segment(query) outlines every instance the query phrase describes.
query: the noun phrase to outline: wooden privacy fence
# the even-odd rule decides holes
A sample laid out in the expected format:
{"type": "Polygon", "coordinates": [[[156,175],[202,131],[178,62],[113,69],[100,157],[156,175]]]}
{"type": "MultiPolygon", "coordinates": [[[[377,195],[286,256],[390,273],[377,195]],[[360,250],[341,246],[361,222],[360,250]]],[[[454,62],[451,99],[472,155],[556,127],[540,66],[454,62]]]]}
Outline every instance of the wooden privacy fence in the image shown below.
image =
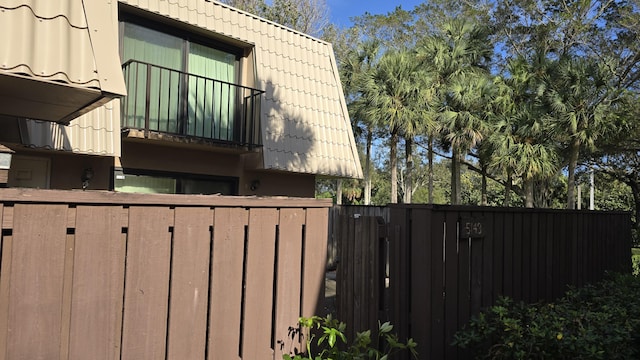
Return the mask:
{"type": "Polygon", "coordinates": [[[389,219],[389,208],[378,206],[350,206],[334,205],[329,212],[329,236],[328,241],[327,264],[327,269],[336,269],[339,260],[340,232],[344,229],[347,224],[345,219],[364,216],[375,217],[380,217],[387,223],[389,219]]]}
{"type": "Polygon", "coordinates": [[[100,192],[0,189],[0,217],[2,226],[0,276],[0,359],[249,359],[281,359],[283,353],[299,347],[299,339],[291,336],[290,327],[296,327],[298,316],[310,316],[318,311],[323,292],[329,202],[306,199],[271,199],[178,195],[140,195],[100,192]]]}
{"type": "Polygon", "coordinates": [[[606,212],[448,206],[390,205],[390,219],[385,231],[373,226],[380,218],[344,218],[339,237],[342,250],[338,267],[338,317],[345,317],[354,324],[354,332],[377,326],[372,309],[378,309],[379,320],[390,320],[401,339],[412,338],[417,341],[420,359],[467,359],[468,355],[451,346],[453,336],[474,314],[491,305],[502,295],[527,302],[551,301],[561,296],[569,285],[579,286],[600,280],[607,270],[630,272],[631,224],[629,214],[606,212]],[[385,260],[388,256],[389,271],[388,287],[383,286],[385,260]],[[345,299],[359,299],[361,293],[366,295],[362,303],[352,303],[345,299]],[[380,244],[388,240],[389,254],[380,254],[386,248],[380,244]]]}

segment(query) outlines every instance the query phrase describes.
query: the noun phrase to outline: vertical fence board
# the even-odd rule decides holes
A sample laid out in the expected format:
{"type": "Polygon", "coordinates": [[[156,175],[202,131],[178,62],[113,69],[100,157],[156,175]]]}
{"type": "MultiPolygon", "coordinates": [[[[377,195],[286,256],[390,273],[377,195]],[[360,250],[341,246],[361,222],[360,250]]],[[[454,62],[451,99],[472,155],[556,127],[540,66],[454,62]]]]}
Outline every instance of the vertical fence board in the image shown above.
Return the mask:
{"type": "Polygon", "coordinates": [[[504,245],[503,262],[504,262],[503,269],[503,295],[508,296],[512,298],[516,296],[515,292],[514,279],[516,279],[515,274],[515,266],[514,264],[516,256],[514,245],[517,240],[513,238],[513,214],[508,213],[503,216],[503,229],[502,227],[504,245]]]}
{"type": "Polygon", "coordinates": [[[541,235],[541,231],[540,231],[542,220],[542,216],[538,212],[533,215],[533,220],[531,230],[531,238],[533,242],[532,247],[532,253],[531,266],[533,267],[531,270],[532,280],[531,288],[533,301],[539,301],[543,299],[544,289],[543,285],[545,276],[544,271],[545,266],[544,262],[545,246],[544,239],[541,235]]]}
{"type": "Polygon", "coordinates": [[[523,264],[524,252],[526,248],[523,243],[523,224],[522,213],[518,212],[512,213],[513,223],[510,234],[508,235],[513,243],[513,277],[511,286],[513,287],[513,295],[516,300],[524,300],[523,291],[524,287],[523,286],[526,280],[524,278],[524,268],[523,264]]]}
{"type": "Polygon", "coordinates": [[[463,325],[468,320],[471,303],[471,281],[472,261],[471,254],[472,240],[472,236],[464,237],[461,235],[466,224],[462,222],[466,217],[467,221],[475,222],[474,218],[474,214],[465,212],[457,214],[461,222],[459,225],[458,246],[458,254],[457,259],[458,264],[457,274],[458,272],[457,301],[458,306],[457,315],[457,320],[456,329],[463,325]]]}
{"type": "MultiPolygon", "coordinates": [[[[458,266],[457,273],[458,277],[457,282],[457,319],[455,325],[455,329],[452,331],[451,336],[448,340],[449,344],[453,341],[453,336],[457,330],[463,326],[469,318],[472,294],[471,293],[471,282],[472,260],[471,251],[472,243],[478,241],[469,237],[462,237],[464,223],[459,223],[458,248],[458,253],[457,260],[458,266]]],[[[458,358],[467,354],[466,352],[455,347],[450,346],[455,350],[455,354],[453,358],[458,358]]],[[[472,214],[463,213],[458,215],[463,217],[467,216],[473,220],[472,214]]]]}
{"type": "Polygon", "coordinates": [[[590,220],[589,217],[581,214],[578,218],[577,227],[577,239],[574,250],[575,251],[576,261],[575,269],[576,273],[576,279],[575,284],[578,286],[583,286],[585,282],[585,258],[584,247],[585,243],[584,239],[588,237],[588,235],[585,231],[585,224],[590,220]]]}
{"type": "MultiPolygon", "coordinates": [[[[265,331],[265,328],[272,329],[272,314],[274,279],[273,273],[275,264],[276,227],[279,213],[277,209],[261,209],[250,209],[249,216],[248,241],[246,259],[246,287],[245,291],[243,329],[242,357],[248,359],[273,359],[272,338],[271,331],[265,331]]],[[[322,255],[323,264],[326,258],[326,253],[322,255]]]]}
{"type": "Polygon", "coordinates": [[[454,334],[457,329],[458,323],[458,308],[457,304],[458,296],[458,259],[459,239],[458,230],[459,232],[458,216],[458,212],[446,211],[445,248],[445,337],[445,355],[444,359],[455,359],[457,355],[457,349],[450,346],[454,334]]]}
{"type": "Polygon", "coordinates": [[[411,274],[420,274],[411,278],[411,289],[412,335],[418,344],[417,352],[426,358],[431,358],[431,344],[430,340],[432,332],[432,317],[431,300],[430,295],[434,288],[432,284],[433,276],[430,244],[433,242],[430,238],[431,224],[431,211],[427,209],[422,208],[412,210],[411,235],[412,242],[411,249],[411,274]]]}
{"type": "Polygon", "coordinates": [[[493,245],[493,256],[494,264],[492,280],[492,289],[491,287],[493,301],[497,300],[500,296],[505,296],[505,274],[508,270],[504,267],[506,266],[505,261],[506,258],[505,251],[504,217],[496,215],[493,222],[493,235],[492,239],[493,245]]]}
{"type": "Polygon", "coordinates": [[[546,226],[544,233],[546,245],[546,258],[545,300],[550,302],[553,298],[554,276],[554,271],[556,266],[557,259],[555,259],[555,252],[556,242],[553,236],[555,227],[554,214],[545,214],[546,226]]]}
{"type": "Polygon", "coordinates": [[[339,260],[337,268],[337,293],[336,295],[338,315],[340,320],[353,325],[354,321],[354,308],[353,304],[354,296],[353,292],[354,276],[353,272],[354,262],[352,260],[354,257],[354,218],[350,215],[342,215],[339,220],[340,227],[339,230],[339,260]]]}
{"type": "Polygon", "coordinates": [[[530,215],[522,213],[517,217],[522,220],[519,231],[522,244],[522,298],[525,302],[530,302],[532,295],[532,258],[533,254],[532,241],[532,219],[530,215]]]}
{"type": "MultiPolygon", "coordinates": [[[[288,354],[302,350],[296,336],[290,332],[290,328],[298,328],[297,324],[300,313],[300,296],[302,243],[301,239],[305,217],[304,209],[280,209],[280,233],[277,252],[276,289],[275,326],[276,346],[274,359],[281,359],[283,354],[288,354]]],[[[341,219],[333,218],[334,224],[341,219]]]]}
{"type": "Polygon", "coordinates": [[[380,224],[377,217],[371,216],[367,216],[368,225],[371,238],[366,247],[367,254],[366,275],[365,280],[367,284],[367,302],[364,307],[368,313],[366,329],[371,329],[373,339],[377,339],[378,331],[379,309],[382,307],[379,301],[383,290],[384,282],[380,280],[384,278],[382,268],[383,264],[380,263],[380,243],[387,237],[385,232],[386,228],[380,224]]]}
{"type": "Polygon", "coordinates": [[[211,235],[210,228],[213,224],[213,211],[208,208],[191,208],[181,207],[175,209],[175,221],[172,260],[168,334],[167,349],[167,359],[204,359],[207,328],[207,313],[211,242],[211,235]]]}
{"type": "Polygon", "coordinates": [[[208,359],[239,359],[241,310],[243,282],[242,276],[243,270],[245,235],[245,228],[248,218],[247,210],[240,208],[221,208],[215,210],[214,219],[214,234],[211,273],[209,319],[208,359]]]}
{"type": "Polygon", "coordinates": [[[120,216],[121,207],[113,206],[79,206],[77,209],[75,250],[74,255],[72,305],[69,354],[69,359],[120,359],[121,323],[123,301],[125,244],[121,237],[120,216]]]}
{"type": "Polygon", "coordinates": [[[328,216],[328,209],[324,208],[307,208],[304,249],[304,261],[302,291],[302,315],[308,317],[318,313],[321,309],[322,300],[324,296],[324,287],[325,259],[326,258],[328,229],[326,225],[328,216]]]}
{"type": "MultiPolygon", "coordinates": [[[[483,263],[482,270],[482,276],[480,286],[482,290],[482,301],[480,305],[482,309],[493,304],[496,299],[495,295],[496,289],[496,284],[493,283],[494,277],[494,271],[499,271],[492,265],[499,263],[496,259],[497,246],[495,236],[494,215],[491,211],[484,214],[484,220],[483,227],[485,234],[482,240],[483,249],[482,250],[483,263]]],[[[477,309],[471,308],[474,313],[477,309]]]]}
{"type": "Polygon", "coordinates": [[[7,359],[56,359],[60,357],[61,341],[63,279],[64,273],[67,205],[28,205],[16,204],[14,208],[14,220],[11,260],[11,270],[9,282],[9,303],[7,349],[7,359]]]}
{"type": "MultiPolygon", "coordinates": [[[[446,321],[445,316],[445,272],[444,254],[446,241],[445,232],[445,213],[441,211],[433,211],[430,215],[432,219],[431,238],[432,239],[431,246],[432,284],[431,298],[432,310],[431,332],[432,336],[431,342],[432,350],[431,354],[433,359],[443,359],[446,345],[445,328],[446,321]]],[[[429,341],[429,338],[422,341],[429,341]]]]}
{"type": "Polygon", "coordinates": [[[366,317],[363,316],[364,314],[363,308],[366,296],[364,282],[364,257],[365,237],[369,236],[367,228],[363,222],[365,220],[361,217],[351,219],[354,225],[354,235],[352,239],[353,243],[352,271],[353,277],[352,289],[353,293],[353,319],[351,324],[347,330],[347,336],[352,340],[356,332],[362,331],[366,323],[366,317]]]}
{"type": "Polygon", "coordinates": [[[530,224],[530,232],[529,236],[530,242],[530,252],[529,256],[530,272],[530,282],[527,286],[530,290],[529,299],[533,302],[538,301],[539,297],[539,291],[538,287],[539,281],[539,265],[538,258],[539,260],[540,243],[538,237],[539,217],[539,213],[532,213],[529,220],[530,224]]]}
{"type": "Polygon", "coordinates": [[[5,225],[5,217],[8,212],[6,211],[7,207],[0,203],[0,232],[0,259],[0,360],[6,360],[7,352],[7,342],[8,321],[9,299],[9,282],[11,270],[11,252],[12,236],[4,233],[5,226],[9,229],[11,229],[13,225],[8,223],[5,225]]]}
{"type": "Polygon", "coordinates": [[[171,234],[169,230],[173,213],[168,207],[144,207],[134,206],[129,209],[130,216],[128,232],[123,325],[122,359],[161,359],[166,357],[166,344],[171,246],[171,234]]]}
{"type": "Polygon", "coordinates": [[[390,216],[392,228],[390,230],[390,273],[389,280],[390,286],[390,298],[392,321],[400,339],[403,340],[410,336],[409,301],[410,285],[408,282],[408,278],[410,271],[410,263],[407,243],[410,239],[409,228],[410,209],[392,208],[390,216]]]}

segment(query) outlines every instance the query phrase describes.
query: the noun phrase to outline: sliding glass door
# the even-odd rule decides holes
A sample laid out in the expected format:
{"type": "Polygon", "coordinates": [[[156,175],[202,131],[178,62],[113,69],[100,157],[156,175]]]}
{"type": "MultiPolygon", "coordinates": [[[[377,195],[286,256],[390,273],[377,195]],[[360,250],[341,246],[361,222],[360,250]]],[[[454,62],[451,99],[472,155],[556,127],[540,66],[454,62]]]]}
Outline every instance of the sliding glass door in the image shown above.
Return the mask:
{"type": "Polygon", "coordinates": [[[194,75],[189,77],[188,91],[189,97],[187,135],[233,141],[234,137],[235,94],[235,83],[236,71],[235,66],[236,60],[234,55],[215,49],[194,43],[190,43],[188,61],[189,74],[194,75]],[[219,80],[214,82],[212,79],[219,80]]]}
{"type": "Polygon", "coordinates": [[[189,37],[173,35],[125,21],[123,25],[123,61],[135,60],[125,67],[125,78],[128,90],[128,97],[125,103],[125,126],[171,133],[227,141],[234,141],[237,134],[235,120],[236,104],[237,55],[192,41],[189,37]]]}
{"type": "Polygon", "coordinates": [[[123,59],[140,61],[131,64],[126,76],[128,95],[127,108],[125,112],[129,117],[125,120],[127,125],[138,128],[145,128],[145,119],[147,115],[149,130],[173,133],[178,133],[180,129],[179,122],[181,115],[181,101],[183,85],[180,71],[184,70],[184,41],[180,38],[130,23],[124,23],[123,59]]]}

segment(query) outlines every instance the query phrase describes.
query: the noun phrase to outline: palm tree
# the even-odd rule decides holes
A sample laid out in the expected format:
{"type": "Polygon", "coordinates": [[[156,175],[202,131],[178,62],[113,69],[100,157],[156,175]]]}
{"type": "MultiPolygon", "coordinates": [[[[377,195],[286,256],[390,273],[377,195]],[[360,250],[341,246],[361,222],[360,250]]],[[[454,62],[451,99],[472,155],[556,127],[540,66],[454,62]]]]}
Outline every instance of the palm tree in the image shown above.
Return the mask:
{"type": "MultiPolygon", "coordinates": [[[[407,51],[387,51],[382,57],[374,69],[370,72],[364,85],[365,98],[368,105],[366,109],[367,117],[378,123],[383,125],[388,129],[390,136],[390,149],[391,203],[396,203],[398,199],[397,148],[399,139],[402,134],[412,136],[419,127],[420,114],[417,108],[421,88],[417,68],[418,63],[412,53],[407,51]]],[[[412,152],[408,149],[407,154],[412,152]]]]}
{"type": "Polygon", "coordinates": [[[380,45],[377,40],[371,40],[360,44],[347,54],[341,68],[341,73],[344,87],[347,92],[352,98],[349,104],[349,108],[352,115],[352,120],[355,121],[354,128],[361,124],[366,135],[365,163],[364,174],[364,204],[369,205],[371,201],[371,153],[374,131],[377,126],[376,119],[372,118],[367,115],[370,97],[366,96],[366,87],[367,79],[377,63],[379,59],[380,45]]]}
{"type": "Polygon", "coordinates": [[[498,94],[495,98],[492,105],[497,118],[488,141],[492,157],[490,166],[506,175],[505,194],[505,201],[504,206],[509,206],[508,202],[514,176],[522,179],[526,207],[534,207],[534,183],[538,180],[544,180],[554,175],[557,171],[557,152],[552,138],[548,137],[549,128],[543,120],[543,115],[546,110],[540,101],[541,93],[539,74],[544,74],[546,63],[544,56],[537,55],[533,61],[528,61],[523,57],[518,57],[508,62],[507,70],[509,77],[505,79],[497,78],[498,94]]]}
{"type": "Polygon", "coordinates": [[[609,87],[609,69],[602,64],[598,64],[585,58],[572,57],[574,58],[561,58],[554,62],[548,76],[544,79],[546,87],[545,98],[550,109],[547,119],[555,126],[557,135],[564,145],[567,156],[566,162],[568,167],[567,209],[575,208],[575,174],[581,150],[593,150],[595,142],[606,130],[606,122],[612,102],[610,97],[612,93],[609,87]]]}
{"type": "Polygon", "coordinates": [[[425,71],[430,74],[438,103],[435,111],[445,141],[451,148],[452,155],[451,182],[451,204],[460,204],[460,165],[467,152],[483,139],[486,126],[484,115],[487,99],[491,92],[491,83],[487,66],[492,50],[488,37],[489,33],[487,28],[464,20],[452,19],[444,23],[440,32],[426,37],[418,48],[425,71]]]}

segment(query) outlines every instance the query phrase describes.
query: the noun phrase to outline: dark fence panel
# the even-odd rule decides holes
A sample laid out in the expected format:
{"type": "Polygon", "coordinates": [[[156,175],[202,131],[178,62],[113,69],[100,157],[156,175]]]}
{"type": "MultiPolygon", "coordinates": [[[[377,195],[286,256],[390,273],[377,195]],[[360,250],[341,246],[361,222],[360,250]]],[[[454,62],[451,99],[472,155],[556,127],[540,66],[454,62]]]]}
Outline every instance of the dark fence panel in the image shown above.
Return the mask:
{"type": "Polygon", "coordinates": [[[338,251],[341,259],[349,260],[337,262],[337,271],[336,308],[339,309],[338,319],[347,323],[347,335],[349,339],[353,339],[356,333],[370,329],[375,339],[378,320],[388,317],[385,311],[384,291],[386,278],[385,271],[387,241],[385,230],[385,223],[382,217],[368,216],[361,216],[350,214],[339,217],[334,224],[337,243],[341,245],[338,251]]]}
{"type": "Polygon", "coordinates": [[[338,317],[355,331],[378,327],[361,301],[375,301],[380,321],[390,320],[401,339],[412,338],[417,341],[421,359],[468,359],[468,354],[450,345],[454,335],[474,314],[491,305],[502,295],[527,302],[551,301],[563,295],[569,285],[579,286],[600,280],[607,270],[626,272],[631,271],[631,228],[630,215],[626,213],[538,209],[411,205],[393,205],[388,208],[373,208],[378,212],[388,215],[387,227],[373,226],[375,217],[355,216],[372,210],[342,207],[332,210],[332,227],[330,231],[338,249],[338,317]],[[377,271],[363,266],[363,262],[376,260],[377,271]],[[370,281],[372,276],[379,276],[377,281],[370,281]],[[362,299],[362,292],[370,296],[362,299]]]}

